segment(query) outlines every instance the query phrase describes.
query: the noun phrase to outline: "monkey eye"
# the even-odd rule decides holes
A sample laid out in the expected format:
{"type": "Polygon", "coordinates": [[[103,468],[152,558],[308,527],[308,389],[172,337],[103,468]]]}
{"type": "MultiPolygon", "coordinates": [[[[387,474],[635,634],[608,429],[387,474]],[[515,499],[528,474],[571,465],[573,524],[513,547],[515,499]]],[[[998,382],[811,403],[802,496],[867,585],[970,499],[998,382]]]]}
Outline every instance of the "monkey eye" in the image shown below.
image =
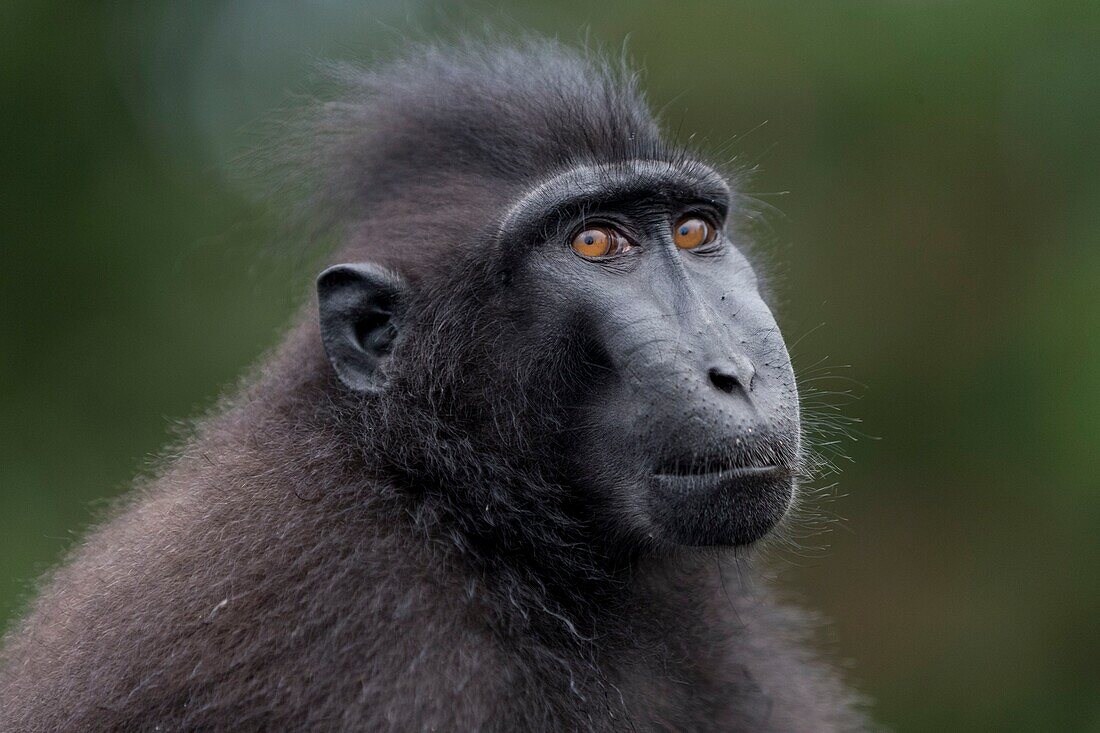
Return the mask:
{"type": "Polygon", "coordinates": [[[676,246],[682,249],[694,249],[702,245],[712,243],[717,235],[716,229],[703,219],[696,217],[686,217],[677,222],[673,230],[673,240],[676,246]]]}
{"type": "Polygon", "coordinates": [[[580,255],[590,258],[598,258],[622,254],[633,248],[628,239],[615,229],[611,227],[601,226],[586,229],[577,234],[571,242],[572,249],[580,255]]]}

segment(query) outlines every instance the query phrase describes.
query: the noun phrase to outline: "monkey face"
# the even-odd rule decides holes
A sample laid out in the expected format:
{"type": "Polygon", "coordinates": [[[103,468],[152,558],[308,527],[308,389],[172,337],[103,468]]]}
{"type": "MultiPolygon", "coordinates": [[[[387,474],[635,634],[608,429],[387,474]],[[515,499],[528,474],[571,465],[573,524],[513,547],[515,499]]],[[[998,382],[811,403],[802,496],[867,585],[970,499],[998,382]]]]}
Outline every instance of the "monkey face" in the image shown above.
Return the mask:
{"type": "Polygon", "coordinates": [[[510,206],[493,230],[468,243],[437,276],[424,278],[413,287],[373,266],[347,265],[329,269],[320,278],[322,337],[337,374],[353,391],[385,393],[389,375],[401,375],[401,391],[432,396],[427,405],[467,435],[485,461],[530,463],[568,489],[565,495],[600,529],[637,544],[744,545],[760,539],[783,517],[792,500],[800,449],[799,400],[789,356],[774,317],[760,294],[755,272],[725,232],[730,194],[722,178],[700,164],[630,161],[609,166],[581,166],[537,185],[510,206]],[[403,302],[413,312],[395,318],[403,302]]]}
{"type": "MultiPolygon", "coordinates": [[[[602,498],[606,516],[643,539],[685,545],[744,545],[763,537],[785,514],[792,499],[800,446],[799,399],[789,356],[774,317],[761,296],[752,266],[724,233],[729,194],[710,171],[675,171],[641,163],[615,171],[599,171],[589,186],[600,191],[604,202],[599,208],[589,203],[561,237],[560,230],[531,257],[529,282],[543,308],[567,322],[581,345],[578,371],[588,384],[572,415],[568,455],[575,482],[602,498]]],[[[586,184],[571,180],[566,188],[585,190],[586,184]]]]}
{"type": "Polygon", "coordinates": [[[742,545],[763,537],[785,513],[792,498],[800,432],[797,390],[785,344],[768,306],[761,300],[751,266],[729,242],[718,236],[709,251],[697,252],[677,248],[668,232],[685,212],[658,212],[640,232],[639,261],[628,274],[590,266],[571,296],[588,313],[601,314],[592,322],[590,339],[599,344],[609,372],[618,378],[605,380],[598,396],[585,404],[587,431],[578,451],[578,475],[587,475],[593,466],[602,466],[598,474],[632,478],[612,485],[621,515],[648,538],[687,545],[742,545]],[[618,278],[631,280],[630,285],[618,286],[618,278]]]}

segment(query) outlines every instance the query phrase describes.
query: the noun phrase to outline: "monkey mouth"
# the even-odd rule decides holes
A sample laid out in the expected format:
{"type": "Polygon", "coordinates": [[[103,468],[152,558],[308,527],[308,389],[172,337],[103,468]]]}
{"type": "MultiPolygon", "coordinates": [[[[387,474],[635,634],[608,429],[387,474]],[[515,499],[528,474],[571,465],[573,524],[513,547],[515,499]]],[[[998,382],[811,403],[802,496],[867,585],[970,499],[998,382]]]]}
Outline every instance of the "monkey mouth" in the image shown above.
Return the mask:
{"type": "Polygon", "coordinates": [[[658,462],[652,474],[657,480],[690,483],[693,479],[714,480],[761,477],[771,473],[789,472],[789,469],[773,460],[751,460],[746,456],[720,454],[716,455],[668,456],[658,462]]]}
{"type": "Polygon", "coordinates": [[[794,488],[794,473],[790,466],[779,463],[751,463],[740,465],[728,461],[724,463],[697,462],[664,464],[651,475],[645,501],[646,513],[664,539],[680,545],[697,546],[736,546],[752,544],[770,532],[786,513],[793,498],[794,488]]]}
{"type": "Polygon", "coordinates": [[[663,470],[653,471],[654,478],[663,479],[685,479],[689,480],[697,476],[705,479],[714,478],[728,478],[749,477],[774,472],[788,471],[788,469],[776,463],[763,463],[758,466],[715,466],[711,464],[707,466],[697,466],[693,464],[684,470],[663,470]]]}
{"type": "Polygon", "coordinates": [[[791,483],[792,474],[789,468],[776,464],[738,466],[695,468],[686,472],[680,471],[674,472],[658,471],[653,474],[653,482],[661,491],[675,493],[711,493],[734,494],[744,493],[749,494],[764,490],[771,485],[791,483]]]}

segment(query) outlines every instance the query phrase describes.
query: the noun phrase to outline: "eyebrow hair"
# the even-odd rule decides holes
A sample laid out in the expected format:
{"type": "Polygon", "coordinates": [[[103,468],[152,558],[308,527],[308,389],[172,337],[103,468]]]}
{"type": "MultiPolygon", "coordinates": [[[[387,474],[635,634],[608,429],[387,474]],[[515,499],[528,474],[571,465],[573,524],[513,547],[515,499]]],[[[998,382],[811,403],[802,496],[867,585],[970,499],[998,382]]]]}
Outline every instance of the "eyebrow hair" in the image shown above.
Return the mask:
{"type": "Polygon", "coordinates": [[[516,230],[527,231],[534,228],[543,220],[564,208],[582,204],[598,197],[606,198],[608,194],[628,194],[633,191],[653,190],[661,188],[670,188],[707,201],[724,212],[728,209],[731,190],[724,178],[711,168],[696,161],[678,162],[634,159],[610,164],[577,166],[540,182],[525,193],[502,217],[498,230],[498,238],[516,230]]]}

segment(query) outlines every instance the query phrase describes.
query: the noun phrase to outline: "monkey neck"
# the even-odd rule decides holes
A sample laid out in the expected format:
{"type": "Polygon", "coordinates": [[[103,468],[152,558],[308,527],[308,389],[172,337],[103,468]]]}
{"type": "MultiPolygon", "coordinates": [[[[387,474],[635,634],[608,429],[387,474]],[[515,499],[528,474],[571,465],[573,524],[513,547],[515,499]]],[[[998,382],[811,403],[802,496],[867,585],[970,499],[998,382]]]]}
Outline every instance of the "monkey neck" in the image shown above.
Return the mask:
{"type": "MultiPolygon", "coordinates": [[[[492,607],[503,612],[500,625],[554,644],[584,648],[596,639],[626,648],[637,647],[641,639],[660,647],[673,629],[688,621],[696,631],[703,631],[733,609],[731,598],[741,595],[742,564],[736,564],[736,579],[730,584],[723,576],[736,563],[744,562],[730,553],[700,548],[623,549],[589,533],[585,523],[560,520],[550,525],[525,526],[521,518],[515,523],[471,521],[470,506],[442,501],[436,495],[406,495],[401,511],[431,544],[468,569],[485,590],[499,599],[492,607]]],[[[538,523],[538,517],[525,521],[538,523]]]]}
{"type": "Polygon", "coordinates": [[[534,642],[587,658],[595,668],[666,668],[671,656],[689,660],[713,652],[734,621],[735,628],[740,628],[738,606],[744,604],[743,568],[739,565],[732,574],[730,563],[741,561],[706,551],[638,555],[613,567],[589,568],[589,574],[575,573],[568,581],[560,569],[551,569],[548,562],[534,563],[496,556],[475,558],[477,576],[498,600],[490,605],[502,615],[497,620],[498,627],[534,642]]]}

